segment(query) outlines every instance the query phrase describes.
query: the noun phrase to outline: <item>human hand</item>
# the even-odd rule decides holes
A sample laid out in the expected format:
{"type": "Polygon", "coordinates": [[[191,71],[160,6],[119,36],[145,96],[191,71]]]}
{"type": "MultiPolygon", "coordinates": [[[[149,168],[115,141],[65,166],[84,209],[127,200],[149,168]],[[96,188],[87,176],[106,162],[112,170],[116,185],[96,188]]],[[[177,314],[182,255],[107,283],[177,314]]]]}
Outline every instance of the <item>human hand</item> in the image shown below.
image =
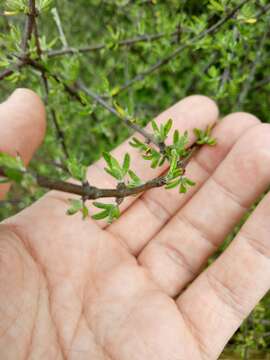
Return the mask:
{"type": "MultiPolygon", "coordinates": [[[[254,201],[268,187],[270,180],[270,126],[261,124],[254,116],[244,113],[237,113],[226,116],[212,131],[219,143],[214,148],[203,147],[189,163],[186,173],[198,184],[184,195],[179,195],[177,190],[153,189],[137,198],[126,199],[122,206],[122,215],[119,220],[110,225],[90,219],[82,220],[79,214],[70,217],[66,215],[68,195],[52,191],[30,207],[0,224],[0,346],[1,360],[30,359],[157,360],[216,359],[234,332],[270,286],[270,221],[270,196],[266,195],[230,246],[213,264],[203,271],[204,265],[254,201]]],[[[0,150],[14,154],[18,152],[28,161],[44,135],[45,123],[44,109],[38,97],[28,90],[19,90],[6,102],[0,106],[0,150]]],[[[214,123],[218,117],[216,105],[204,96],[192,96],[181,101],[157,117],[158,123],[172,117],[175,126],[182,132],[188,129],[192,141],[192,129],[214,123]]],[[[162,170],[150,170],[133,148],[129,148],[136,173],[146,180],[162,170]]],[[[90,166],[89,175],[92,184],[109,186],[112,180],[103,172],[103,161],[90,166]]],[[[129,145],[125,142],[112,153],[121,159],[129,145]]],[[[0,192],[2,196],[8,189],[1,184],[0,192]]]]}

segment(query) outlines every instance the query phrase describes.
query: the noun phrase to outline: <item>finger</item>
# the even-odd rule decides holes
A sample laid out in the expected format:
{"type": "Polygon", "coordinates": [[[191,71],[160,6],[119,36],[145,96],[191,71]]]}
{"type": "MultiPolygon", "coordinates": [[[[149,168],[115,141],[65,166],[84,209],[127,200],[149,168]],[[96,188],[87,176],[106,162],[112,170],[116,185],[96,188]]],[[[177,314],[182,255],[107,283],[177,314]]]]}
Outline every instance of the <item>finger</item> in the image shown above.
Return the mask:
{"type": "Polygon", "coordinates": [[[132,254],[137,255],[153,237],[155,237],[172,216],[190,200],[214,171],[218,165],[226,156],[234,144],[247,129],[258,124],[258,120],[254,116],[241,113],[237,113],[226,117],[220,122],[216,126],[213,131],[213,135],[217,140],[217,145],[214,147],[203,147],[196,156],[192,159],[187,168],[187,175],[196,182],[196,186],[190,188],[186,194],[180,195],[177,188],[169,191],[163,188],[153,189],[148,191],[140,197],[132,207],[122,215],[120,219],[108,227],[108,231],[122,239],[126,243],[132,254]],[[131,229],[136,229],[136,231],[131,231],[131,229]]]}
{"type": "Polygon", "coordinates": [[[210,178],[188,203],[181,209],[155,239],[148,244],[139,257],[139,262],[149,270],[153,279],[171,296],[175,296],[196,276],[211,254],[213,254],[223,241],[226,235],[231,231],[258,196],[269,186],[270,178],[270,168],[266,166],[270,152],[270,126],[261,124],[252,128],[239,140],[225,159],[210,178]]]}
{"type": "MultiPolygon", "coordinates": [[[[39,97],[33,92],[27,89],[17,89],[4,103],[0,104],[0,152],[5,152],[13,156],[19,154],[26,165],[28,164],[31,158],[43,139],[45,132],[45,109],[39,97]]],[[[4,184],[6,185],[0,185],[0,199],[4,196],[10,185],[4,184]]]]}
{"type": "MultiPolygon", "coordinates": [[[[171,118],[173,122],[174,129],[178,129],[182,134],[186,129],[190,134],[190,145],[194,140],[193,130],[195,127],[204,129],[203,128],[216,122],[218,115],[218,110],[216,104],[210,99],[204,96],[194,95],[186,98],[177,103],[165,111],[156,118],[157,123],[161,124],[171,118]]],[[[112,152],[113,156],[122,161],[125,153],[128,152],[131,156],[131,169],[141,178],[145,181],[149,180],[154,177],[159,175],[165,170],[166,166],[155,169],[151,169],[149,162],[142,159],[140,153],[129,145],[130,138],[112,152]]],[[[88,176],[89,183],[100,187],[116,187],[116,181],[104,171],[105,163],[103,159],[102,159],[89,167],[88,176]]],[[[123,212],[137,199],[133,197],[130,197],[125,199],[125,200],[121,206],[121,211],[123,212]]],[[[51,194],[65,200],[71,196],[54,192],[51,194]]],[[[97,223],[104,228],[107,224],[100,221],[97,223]]],[[[115,199],[108,199],[109,203],[115,199]]],[[[173,134],[173,128],[170,133],[173,134]]],[[[168,143],[170,142],[171,138],[169,138],[168,143]]],[[[151,130],[148,125],[149,130],[151,130]]]]}
{"type": "MultiPolygon", "coordinates": [[[[259,205],[230,246],[205,272],[201,274],[187,290],[181,295],[177,301],[179,308],[200,344],[205,358],[216,359],[230,338],[257,303],[270,288],[270,243],[269,239],[270,229],[270,194],[268,194],[259,205]]],[[[270,160],[270,152],[262,151],[262,155],[268,164],[270,160]]]]}

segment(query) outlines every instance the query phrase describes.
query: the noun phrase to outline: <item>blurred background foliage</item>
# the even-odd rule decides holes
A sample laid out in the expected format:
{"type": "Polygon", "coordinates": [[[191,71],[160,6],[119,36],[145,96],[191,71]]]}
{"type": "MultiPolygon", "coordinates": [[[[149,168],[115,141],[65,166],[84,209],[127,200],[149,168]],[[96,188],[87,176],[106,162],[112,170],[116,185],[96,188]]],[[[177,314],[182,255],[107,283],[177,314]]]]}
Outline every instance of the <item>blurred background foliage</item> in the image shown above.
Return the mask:
{"type": "MultiPolygon", "coordinates": [[[[30,39],[31,58],[46,67],[47,71],[61,77],[60,83],[49,75],[50,96],[46,96],[39,69],[29,66],[17,70],[16,65],[20,52],[28,1],[24,0],[2,0],[0,6],[0,73],[11,68],[13,73],[0,82],[0,100],[4,100],[16,87],[28,87],[39,93],[47,104],[48,120],[48,131],[43,145],[31,163],[32,168],[44,174],[63,176],[61,165],[65,158],[62,133],[70,157],[74,157],[84,164],[89,164],[98,158],[104,150],[110,150],[126,138],[130,132],[119,119],[99,105],[84,93],[79,92],[79,99],[70,96],[62,83],[72,86],[78,79],[82,80],[90,89],[110,103],[116,102],[143,125],[160,112],[187,95],[199,93],[209,96],[217,101],[222,115],[238,110],[251,112],[265,122],[269,121],[270,91],[270,26],[270,0],[252,0],[248,1],[230,0],[86,0],[38,0],[37,4],[41,10],[38,16],[39,35],[42,51],[42,59],[38,57],[34,39],[30,39]],[[208,33],[208,29],[218,23],[236,7],[240,8],[213,32],[208,33]]],[[[270,351],[270,297],[266,296],[236,333],[228,347],[247,360],[253,350],[270,351]]],[[[26,178],[21,187],[15,186],[7,201],[0,202],[0,219],[10,216],[31,203],[43,194],[43,190],[38,189],[26,178]]],[[[228,244],[241,225],[226,239],[228,244]]]]}

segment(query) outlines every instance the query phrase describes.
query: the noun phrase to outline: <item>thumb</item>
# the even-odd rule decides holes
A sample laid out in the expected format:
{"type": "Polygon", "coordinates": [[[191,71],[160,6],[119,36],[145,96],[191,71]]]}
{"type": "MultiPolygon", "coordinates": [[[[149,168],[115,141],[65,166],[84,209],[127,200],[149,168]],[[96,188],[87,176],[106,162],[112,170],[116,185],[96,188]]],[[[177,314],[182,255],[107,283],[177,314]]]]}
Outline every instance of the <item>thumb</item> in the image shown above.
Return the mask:
{"type": "MultiPolygon", "coordinates": [[[[14,156],[19,154],[26,166],[36,150],[41,143],[45,134],[46,124],[45,108],[41,100],[33,91],[26,89],[17,89],[4,103],[0,104],[0,152],[4,152],[14,156]]],[[[0,185],[0,199],[4,197],[9,188],[9,184],[0,185]]]]}

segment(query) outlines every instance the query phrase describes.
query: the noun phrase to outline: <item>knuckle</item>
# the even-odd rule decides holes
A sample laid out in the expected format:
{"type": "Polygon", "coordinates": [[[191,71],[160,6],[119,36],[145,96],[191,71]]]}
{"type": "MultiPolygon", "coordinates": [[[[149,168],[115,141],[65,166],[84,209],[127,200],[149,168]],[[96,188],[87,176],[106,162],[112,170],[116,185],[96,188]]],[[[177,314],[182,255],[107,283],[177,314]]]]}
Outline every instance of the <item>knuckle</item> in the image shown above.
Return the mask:
{"type": "Polygon", "coordinates": [[[245,124],[243,125],[247,124],[254,125],[259,124],[262,122],[256,116],[250,113],[244,112],[235,112],[225,116],[222,120],[222,122],[225,122],[230,124],[231,122],[235,123],[232,125],[245,124]]]}

